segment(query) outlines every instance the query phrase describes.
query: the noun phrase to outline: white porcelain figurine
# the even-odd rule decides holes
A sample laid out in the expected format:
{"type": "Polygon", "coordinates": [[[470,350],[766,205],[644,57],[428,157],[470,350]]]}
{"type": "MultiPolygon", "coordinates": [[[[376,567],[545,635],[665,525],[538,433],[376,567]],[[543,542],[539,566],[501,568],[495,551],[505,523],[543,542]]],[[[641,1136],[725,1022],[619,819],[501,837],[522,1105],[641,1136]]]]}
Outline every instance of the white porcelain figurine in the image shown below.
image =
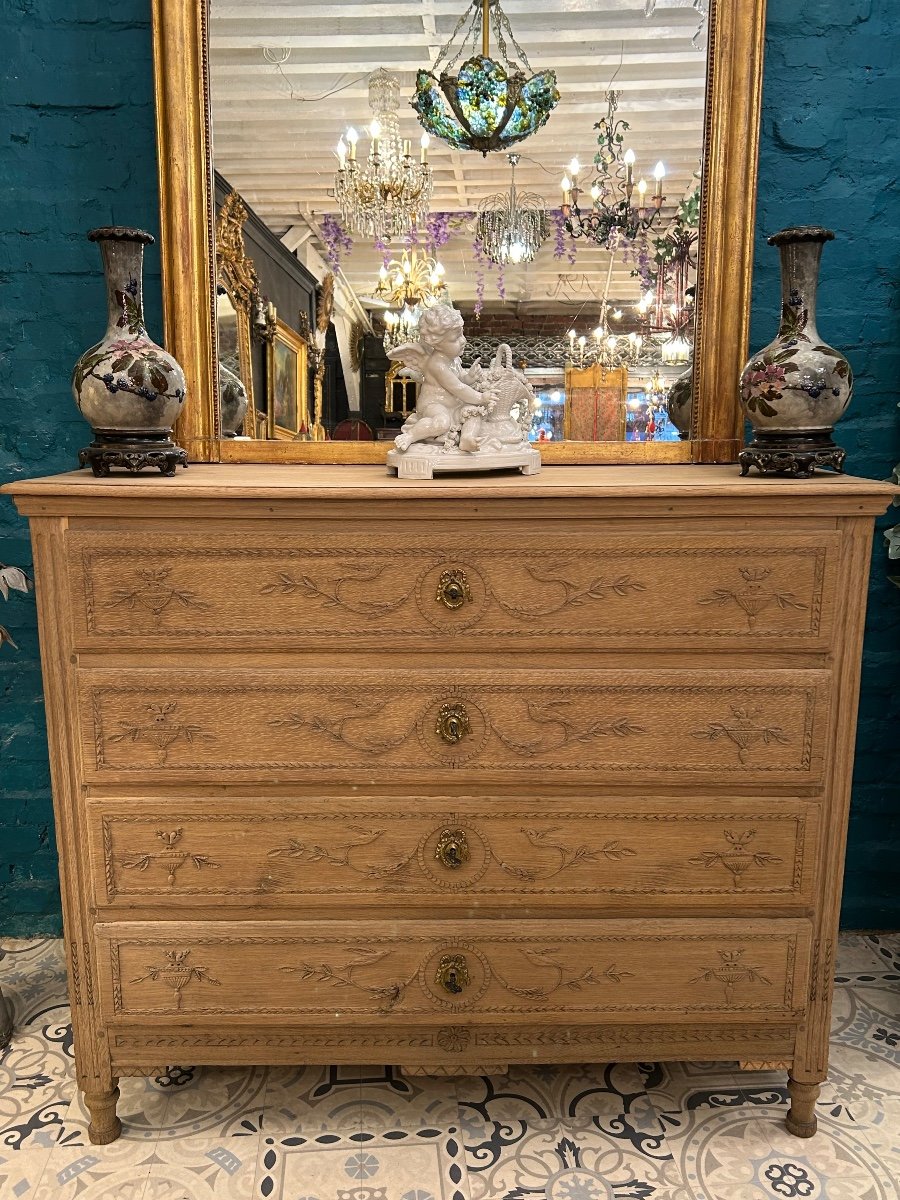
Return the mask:
{"type": "Polygon", "coordinates": [[[523,373],[513,368],[509,346],[502,345],[487,369],[478,360],[464,372],[459,358],[466,344],[461,313],[449,306],[437,305],[423,313],[419,326],[420,342],[404,344],[389,351],[389,358],[401,361],[422,379],[415,412],[405,422],[387,458],[388,467],[403,477],[432,478],[435,472],[486,470],[518,468],[526,475],[540,471],[540,454],[526,439],[535,403],[533,392],[523,373]]]}

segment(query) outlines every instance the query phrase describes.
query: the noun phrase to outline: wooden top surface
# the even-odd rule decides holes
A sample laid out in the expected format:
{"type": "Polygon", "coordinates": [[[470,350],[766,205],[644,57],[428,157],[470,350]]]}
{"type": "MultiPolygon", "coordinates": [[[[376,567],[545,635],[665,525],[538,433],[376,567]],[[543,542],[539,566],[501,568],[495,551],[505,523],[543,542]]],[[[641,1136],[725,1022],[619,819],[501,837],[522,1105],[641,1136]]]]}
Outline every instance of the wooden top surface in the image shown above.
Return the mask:
{"type": "Polygon", "coordinates": [[[395,501],[399,499],[467,498],[512,500],[519,497],[619,499],[744,499],[752,516],[753,499],[771,501],[784,497],[786,516],[791,502],[800,499],[828,498],[832,501],[867,498],[866,511],[883,511],[898,489],[889,483],[821,472],[805,480],[757,475],[740,476],[738,466],[655,465],[641,466],[548,466],[536,475],[473,473],[463,476],[439,476],[432,480],[400,480],[387,474],[384,466],[194,464],[170,478],[149,472],[134,476],[119,474],[101,480],[85,470],[8,483],[1,490],[16,497],[139,500],[340,500],[395,501]]]}

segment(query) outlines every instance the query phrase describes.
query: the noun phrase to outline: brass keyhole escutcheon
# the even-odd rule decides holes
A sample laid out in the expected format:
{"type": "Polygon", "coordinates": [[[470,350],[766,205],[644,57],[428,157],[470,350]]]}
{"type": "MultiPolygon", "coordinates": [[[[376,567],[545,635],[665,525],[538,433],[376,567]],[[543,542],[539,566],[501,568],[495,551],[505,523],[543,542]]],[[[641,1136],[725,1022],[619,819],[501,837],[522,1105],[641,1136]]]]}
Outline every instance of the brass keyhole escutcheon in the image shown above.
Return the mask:
{"type": "Polygon", "coordinates": [[[462,703],[455,702],[442,704],[438,714],[435,729],[441,740],[450,745],[457,745],[470,731],[470,721],[468,713],[465,707],[462,703]]]}
{"type": "Polygon", "coordinates": [[[457,568],[453,568],[442,571],[437,588],[436,599],[449,610],[457,610],[467,601],[471,602],[473,598],[467,576],[464,570],[457,568]]]}
{"type": "Polygon", "coordinates": [[[435,859],[448,869],[458,869],[470,861],[470,852],[465,832],[461,829],[448,829],[441,830],[435,852],[435,859]]]}
{"type": "Polygon", "coordinates": [[[443,955],[438,966],[435,977],[435,982],[446,991],[453,995],[459,995],[470,982],[468,966],[465,956],[461,954],[443,955]]]}

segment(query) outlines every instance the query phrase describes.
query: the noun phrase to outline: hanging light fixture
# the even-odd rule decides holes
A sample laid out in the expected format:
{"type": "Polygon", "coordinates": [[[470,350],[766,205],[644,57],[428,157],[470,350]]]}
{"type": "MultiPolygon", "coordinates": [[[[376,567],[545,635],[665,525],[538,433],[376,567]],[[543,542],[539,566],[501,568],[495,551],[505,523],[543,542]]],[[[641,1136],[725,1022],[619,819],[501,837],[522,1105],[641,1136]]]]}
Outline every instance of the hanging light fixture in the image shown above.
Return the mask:
{"type": "Polygon", "coordinates": [[[601,245],[612,248],[621,236],[632,240],[642,231],[648,229],[658,217],[664,198],[661,184],[666,173],[662,162],[658,162],[654,170],[655,187],[652,197],[648,197],[648,184],[642,176],[635,185],[636,157],[632,149],[622,150],[630,123],[615,117],[620,93],[610,90],[607,94],[607,115],[593,126],[598,130],[598,150],[594,157],[595,172],[589,188],[590,208],[584,213],[579,206],[579,199],[585,191],[579,184],[581,165],[577,157],[572,159],[562,182],[565,229],[575,238],[586,237],[601,245]]]}
{"type": "Polygon", "coordinates": [[[520,157],[516,152],[507,155],[511,168],[511,181],[509,191],[495,194],[482,201],[479,206],[476,224],[476,234],[490,260],[499,265],[526,263],[533,260],[548,234],[549,224],[543,199],[535,194],[517,191],[515,183],[515,169],[520,157]]]}
{"type": "Polygon", "coordinates": [[[568,343],[567,361],[574,367],[581,369],[599,365],[603,374],[637,363],[640,357],[643,344],[643,337],[634,331],[626,335],[616,335],[609,326],[608,304],[605,298],[601,304],[600,321],[589,337],[583,334],[579,336],[574,328],[567,333],[568,343]]]}
{"type": "Polygon", "coordinates": [[[417,72],[416,93],[411,102],[425,130],[456,148],[480,150],[483,154],[505,149],[529,137],[544,125],[559,100],[555,71],[550,70],[527,76],[532,69],[525,53],[516,40],[499,0],[472,0],[447,42],[440,50],[430,71],[422,69],[417,72]],[[481,52],[465,60],[455,76],[451,73],[470,40],[475,44],[481,35],[481,52]],[[489,54],[491,25],[498,43],[499,59],[492,59],[489,54]],[[508,56],[507,37],[524,65],[508,56]]]}
{"type": "Polygon", "coordinates": [[[359,133],[350,127],[337,144],[338,168],[333,186],[343,222],[351,226],[364,236],[387,240],[405,238],[427,218],[433,185],[432,171],[428,161],[429,135],[422,134],[418,164],[414,160],[409,139],[401,139],[398,112],[400,98],[398,81],[382,67],[369,76],[369,105],[374,115],[369,127],[370,143],[367,161],[361,165],[357,153],[359,133]]]}
{"type": "Polygon", "coordinates": [[[419,320],[425,310],[437,304],[450,304],[450,294],[444,279],[445,269],[441,263],[429,257],[417,248],[402,251],[400,259],[391,260],[380,268],[378,283],[373,293],[376,298],[387,303],[390,307],[384,314],[385,331],[383,341],[386,350],[408,342],[417,341],[419,320]]]}

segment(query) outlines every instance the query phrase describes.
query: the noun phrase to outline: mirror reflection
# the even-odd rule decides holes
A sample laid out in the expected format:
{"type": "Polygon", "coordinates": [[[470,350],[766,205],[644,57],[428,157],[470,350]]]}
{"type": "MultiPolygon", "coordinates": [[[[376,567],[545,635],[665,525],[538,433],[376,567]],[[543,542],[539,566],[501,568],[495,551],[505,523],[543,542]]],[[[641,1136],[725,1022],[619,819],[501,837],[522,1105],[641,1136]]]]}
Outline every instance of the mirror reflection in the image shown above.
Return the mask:
{"type": "Polygon", "coordinates": [[[488,361],[504,342],[535,389],[530,440],[545,442],[665,442],[688,438],[708,35],[706,0],[500,0],[405,0],[389,5],[343,0],[326,5],[293,0],[270,0],[249,10],[225,0],[209,0],[209,44],[218,285],[216,312],[222,435],[283,440],[393,439],[416,402],[416,367],[388,359],[388,351],[416,341],[420,315],[428,306],[451,303],[464,316],[467,344],[461,362],[488,361]]]}

